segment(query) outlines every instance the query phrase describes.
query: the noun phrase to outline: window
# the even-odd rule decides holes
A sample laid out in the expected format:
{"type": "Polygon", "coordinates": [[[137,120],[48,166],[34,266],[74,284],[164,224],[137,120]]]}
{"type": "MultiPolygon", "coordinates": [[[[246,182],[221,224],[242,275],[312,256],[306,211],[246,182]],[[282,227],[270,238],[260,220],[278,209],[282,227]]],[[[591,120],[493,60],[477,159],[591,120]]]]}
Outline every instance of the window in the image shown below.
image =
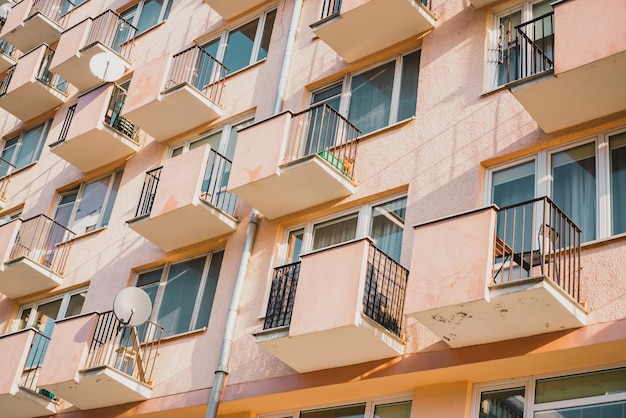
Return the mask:
{"type": "MultiPolygon", "coordinates": [[[[399,397],[394,399],[389,399],[371,400],[348,405],[335,406],[310,410],[298,410],[291,412],[273,415],[276,417],[291,418],[396,418],[411,418],[412,400],[407,397],[399,397]]],[[[270,418],[265,416],[261,418],[270,418]]]]}
{"type": "Polygon", "coordinates": [[[61,194],[55,211],[54,220],[79,235],[107,226],[109,222],[114,203],[122,176],[123,171],[120,170],[90,182],[84,183],[76,188],[61,194]]]}
{"type": "Polygon", "coordinates": [[[327,247],[367,236],[373,239],[378,248],[399,263],[401,253],[404,222],[406,215],[406,197],[400,197],[391,200],[364,206],[357,210],[352,211],[346,214],[322,221],[312,222],[288,231],[284,248],[284,259],[287,264],[298,261],[301,254],[311,251],[322,249],[327,247]]]}
{"type": "Polygon", "coordinates": [[[593,371],[571,375],[522,380],[514,384],[502,384],[476,385],[475,390],[475,404],[471,418],[516,418],[531,417],[535,418],[562,417],[599,417],[626,418],[626,367],[607,370],[593,371]]]}
{"type": "Polygon", "coordinates": [[[491,77],[490,88],[495,88],[535,73],[551,68],[553,64],[553,22],[551,18],[540,19],[528,25],[521,25],[546,15],[552,12],[551,0],[536,1],[526,2],[495,16],[494,27],[492,34],[492,47],[490,47],[490,61],[494,65],[490,67],[491,77]]]}
{"type": "Polygon", "coordinates": [[[168,18],[172,3],[173,0],[140,0],[136,4],[120,13],[121,17],[129,22],[135,27],[137,28],[135,35],[139,35],[154,26],[168,18]]]}
{"type": "Polygon", "coordinates": [[[276,16],[276,10],[272,10],[264,13],[261,17],[255,19],[241,26],[226,32],[222,33],[220,37],[209,42],[203,46],[203,49],[227,67],[230,74],[264,59],[267,57],[270,41],[271,34],[276,16]]]}
{"type": "Polygon", "coordinates": [[[421,50],[417,50],[371,69],[356,74],[348,75],[345,79],[312,94],[311,106],[325,103],[344,116],[364,134],[380,129],[396,122],[410,118],[416,114],[418,81],[421,50]]]}
{"type": "Polygon", "coordinates": [[[82,4],[86,2],[88,0],[64,0],[61,6],[61,15],[63,15],[77,7],[82,4]]]}
{"type": "Polygon", "coordinates": [[[618,131],[603,134],[570,146],[541,152],[526,161],[491,170],[489,193],[489,201],[501,207],[518,203],[546,195],[550,197],[582,230],[582,241],[586,242],[626,232],[626,199],[620,191],[626,186],[626,131],[618,131]]]}
{"type": "Polygon", "coordinates": [[[208,327],[208,325],[223,257],[223,251],[218,251],[211,254],[177,263],[167,264],[155,270],[140,273],[137,278],[136,286],[146,291],[150,297],[153,305],[152,320],[164,328],[164,336],[170,336],[208,327]]]}
{"type": "MultiPolygon", "coordinates": [[[[8,163],[12,164],[15,170],[20,169],[32,163],[36,162],[39,158],[49,130],[51,119],[41,124],[21,132],[17,135],[6,140],[2,150],[1,158],[8,163]]],[[[0,176],[4,176],[10,173],[8,164],[0,164],[0,176]]]]}

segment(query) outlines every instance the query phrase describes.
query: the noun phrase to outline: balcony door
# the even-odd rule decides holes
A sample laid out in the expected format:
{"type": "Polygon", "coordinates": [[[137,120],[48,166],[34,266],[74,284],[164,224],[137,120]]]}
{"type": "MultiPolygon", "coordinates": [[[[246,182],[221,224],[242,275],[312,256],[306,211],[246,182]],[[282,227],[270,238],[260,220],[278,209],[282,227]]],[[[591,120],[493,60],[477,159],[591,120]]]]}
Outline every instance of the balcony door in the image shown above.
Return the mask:
{"type": "Polygon", "coordinates": [[[306,144],[304,148],[304,156],[315,154],[321,154],[323,158],[328,157],[328,153],[324,154],[322,153],[338,143],[341,138],[338,138],[340,123],[339,109],[342,90],[342,84],[340,83],[313,94],[311,106],[307,122],[309,127],[306,131],[306,144]]]}

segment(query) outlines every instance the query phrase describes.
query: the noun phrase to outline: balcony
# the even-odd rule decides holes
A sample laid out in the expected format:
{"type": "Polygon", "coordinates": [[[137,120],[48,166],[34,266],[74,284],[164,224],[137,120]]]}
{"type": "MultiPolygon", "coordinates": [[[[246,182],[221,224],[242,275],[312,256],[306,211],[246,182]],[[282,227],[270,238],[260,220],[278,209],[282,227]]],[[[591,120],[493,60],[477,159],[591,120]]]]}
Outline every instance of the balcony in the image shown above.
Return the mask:
{"type": "Polygon", "coordinates": [[[452,347],[460,347],[495,342],[585,326],[587,314],[580,301],[580,229],[549,199],[545,197],[499,209],[490,207],[416,226],[412,264],[414,268],[407,291],[406,314],[415,318],[452,347]]]}
{"type": "Polygon", "coordinates": [[[51,289],[62,283],[65,265],[71,247],[70,243],[64,242],[73,238],[75,234],[53,220],[42,214],[25,220],[17,219],[0,226],[0,254],[4,261],[0,270],[0,292],[12,299],[51,289]]]}
{"type": "Polygon", "coordinates": [[[509,86],[512,93],[545,132],[553,132],[626,110],[626,85],[623,81],[623,76],[626,72],[626,43],[618,16],[626,15],[626,3],[620,0],[608,0],[599,8],[594,0],[579,0],[554,3],[554,13],[516,27],[518,42],[517,48],[521,57],[520,63],[527,72],[523,78],[509,86]],[[584,27],[589,27],[590,22],[604,22],[590,31],[580,31],[584,27]]]}
{"type": "Polygon", "coordinates": [[[197,45],[171,57],[164,55],[135,70],[129,89],[130,93],[126,104],[123,116],[139,126],[158,141],[162,142],[199,126],[211,122],[223,114],[221,99],[227,68],[197,45]]]}
{"type": "Polygon", "coordinates": [[[7,42],[1,39],[0,40],[0,73],[4,73],[11,67],[17,63],[17,49],[7,42]]]}
{"type": "Polygon", "coordinates": [[[130,68],[131,64],[130,60],[136,28],[113,11],[109,10],[94,18],[89,18],[74,26],[63,33],[57,46],[50,68],[80,90],[84,91],[93,88],[104,81],[117,80],[130,68]]]}
{"type": "Polygon", "coordinates": [[[126,96],[126,91],[118,85],[112,84],[105,84],[80,96],[77,103],[69,108],[66,114],[58,141],[50,145],[52,152],[84,172],[88,172],[119,160],[130,157],[139,149],[138,128],[120,115],[126,96]]]}
{"type": "Polygon", "coordinates": [[[229,20],[251,9],[266,3],[266,0],[204,0],[204,2],[210,6],[214,10],[225,20],[229,20]]]}
{"type": "Polygon", "coordinates": [[[413,38],[434,28],[436,19],[430,10],[430,0],[325,0],[322,11],[321,20],[310,26],[313,32],[347,62],[351,63],[367,56],[383,50],[409,38],[413,38]]]}
{"type": "Polygon", "coordinates": [[[27,418],[53,415],[57,413],[58,402],[56,395],[38,387],[38,380],[42,363],[45,356],[50,339],[35,329],[26,329],[18,332],[0,336],[0,351],[4,359],[0,363],[0,408],[4,418],[27,418]]]}
{"type": "Polygon", "coordinates": [[[233,159],[233,171],[228,184],[228,190],[239,196],[269,219],[273,219],[353,194],[355,190],[354,176],[359,130],[325,103],[296,114],[286,112],[240,131],[233,159]]]}
{"type": "Polygon", "coordinates": [[[237,228],[238,222],[233,216],[237,197],[225,191],[225,185],[231,172],[231,161],[205,145],[177,157],[166,160],[162,167],[147,172],[145,180],[134,219],[128,221],[130,228],[167,252],[194,244],[232,232],[237,228]]]}
{"type": "Polygon", "coordinates": [[[0,33],[0,37],[14,46],[21,51],[27,52],[43,43],[52,45],[59,41],[62,32],[65,30],[70,14],[68,10],[70,2],[66,0],[23,0],[12,7],[4,25],[0,33]]]}
{"type": "Polygon", "coordinates": [[[304,255],[299,262],[276,268],[272,284],[263,330],[255,335],[257,344],[300,373],[331,368],[394,357],[403,354],[403,311],[408,271],[375,247],[369,239],[362,239],[304,255]]]}
{"type": "Polygon", "coordinates": [[[16,64],[9,69],[0,81],[0,107],[23,121],[31,119],[57,107],[66,101],[67,97],[66,93],[68,85],[61,77],[49,71],[49,64],[54,53],[47,45],[41,45],[21,57],[16,64]]]}
{"type": "Polygon", "coordinates": [[[494,4],[500,0],[469,0],[472,6],[476,9],[477,9],[494,4]]]}
{"type": "Polygon", "coordinates": [[[151,395],[153,374],[163,329],[150,321],[138,327],[125,328],[110,310],[105,313],[94,313],[57,321],[39,378],[39,386],[68,401],[78,408],[83,410],[117,405],[149,399],[151,395]]]}

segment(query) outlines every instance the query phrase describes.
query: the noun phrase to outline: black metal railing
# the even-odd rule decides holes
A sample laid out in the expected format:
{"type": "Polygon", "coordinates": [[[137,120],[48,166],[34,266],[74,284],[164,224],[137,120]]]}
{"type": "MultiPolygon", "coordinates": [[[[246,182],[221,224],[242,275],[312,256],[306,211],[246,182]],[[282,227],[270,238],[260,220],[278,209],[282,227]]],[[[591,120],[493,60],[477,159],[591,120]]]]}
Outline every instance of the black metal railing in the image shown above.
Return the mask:
{"type": "Polygon", "coordinates": [[[135,217],[144,216],[150,214],[160,179],[161,172],[163,167],[162,166],[147,172],[144,182],[138,205],[135,213],[135,217]]]}
{"type": "Polygon", "coordinates": [[[201,195],[202,199],[208,202],[223,212],[233,216],[237,199],[236,195],[230,193],[225,190],[232,167],[232,163],[229,159],[212,149],[209,154],[201,191],[201,195]]]}
{"type": "Polygon", "coordinates": [[[2,96],[6,94],[8,90],[8,87],[10,83],[17,64],[15,64],[8,69],[5,75],[0,81],[0,96],[2,96]]]}
{"type": "Polygon", "coordinates": [[[300,270],[301,262],[297,262],[275,268],[274,276],[272,282],[269,299],[263,328],[263,330],[286,326],[290,325],[299,274],[300,270]]]}
{"type": "Polygon", "coordinates": [[[213,102],[218,105],[221,105],[221,99],[226,77],[228,70],[224,65],[199,46],[194,46],[173,56],[172,63],[165,87],[167,90],[186,83],[194,87],[213,102]]]}
{"type": "Polygon", "coordinates": [[[22,257],[27,258],[43,266],[60,275],[63,275],[66,262],[71,248],[71,244],[65,242],[75,237],[75,233],[71,231],[64,226],[42,214],[25,220],[19,220],[21,223],[17,236],[10,253],[9,257],[9,261],[15,260],[22,257]]]}
{"type": "MultiPolygon", "coordinates": [[[[340,13],[342,4],[342,0],[324,0],[322,8],[321,20],[331,17],[340,13]]],[[[412,0],[416,3],[422,4],[430,10],[431,6],[432,0],[412,0]]]]}
{"type": "Polygon", "coordinates": [[[133,45],[132,41],[136,36],[137,28],[112,10],[107,10],[94,18],[90,18],[92,22],[85,44],[87,46],[98,42],[110,48],[129,61],[133,45]]]}
{"type": "Polygon", "coordinates": [[[403,332],[403,315],[408,275],[408,270],[370,243],[368,257],[368,268],[363,299],[363,313],[368,317],[397,336],[401,336],[403,332]]]}
{"type": "Polygon", "coordinates": [[[292,115],[290,138],[285,156],[285,163],[316,154],[340,172],[349,178],[354,180],[354,171],[357,153],[358,137],[360,133],[358,128],[327,104],[323,103],[312,107],[304,111],[292,115]]]}
{"type": "Polygon", "coordinates": [[[2,39],[0,39],[0,53],[13,59],[15,59],[17,50],[15,47],[6,41],[2,39]]]}
{"type": "Polygon", "coordinates": [[[554,12],[544,15],[523,23],[512,28],[504,28],[507,39],[503,41],[505,50],[502,54],[501,65],[505,77],[503,81],[507,83],[532,76],[554,68],[554,12]]]}
{"type": "Polygon", "coordinates": [[[58,24],[65,29],[69,15],[68,11],[76,5],[70,0],[34,0],[29,13],[29,17],[35,15],[36,13],[40,13],[58,24]]]}
{"type": "Polygon", "coordinates": [[[124,327],[112,311],[99,314],[96,327],[85,362],[84,369],[89,369],[107,366],[115,369],[143,383],[151,385],[156,360],[159,354],[159,348],[164,329],[152,321],[148,321],[138,327],[124,327]]]}
{"type": "Polygon", "coordinates": [[[46,45],[42,45],[45,49],[44,55],[41,62],[39,70],[36,77],[38,80],[64,94],[66,94],[68,85],[67,81],[57,74],[53,73],[49,71],[49,67],[54,55],[54,51],[50,47],[46,45]]]}
{"type": "Polygon", "coordinates": [[[33,329],[31,330],[34,334],[26,361],[24,367],[21,379],[19,386],[41,394],[53,400],[57,397],[47,391],[38,389],[37,384],[41,367],[51,339],[40,332],[33,329]]]}
{"type": "Polygon", "coordinates": [[[67,139],[67,135],[77,107],[77,103],[68,108],[59,136],[57,143],[63,142],[67,139]]]}
{"type": "Polygon", "coordinates": [[[15,166],[11,163],[1,158],[0,159],[0,199],[6,200],[7,196],[7,191],[13,171],[15,170],[15,166]]]}
{"type": "Polygon", "coordinates": [[[127,91],[118,85],[114,85],[113,89],[105,117],[105,122],[114,129],[129,139],[138,144],[138,127],[125,118],[120,116],[123,110],[123,108],[127,95],[127,91]]]}
{"type": "Polygon", "coordinates": [[[493,282],[498,284],[530,277],[547,276],[558,285],[576,301],[580,301],[580,280],[581,230],[572,220],[547,197],[542,197],[499,209],[495,234],[493,282]]]}

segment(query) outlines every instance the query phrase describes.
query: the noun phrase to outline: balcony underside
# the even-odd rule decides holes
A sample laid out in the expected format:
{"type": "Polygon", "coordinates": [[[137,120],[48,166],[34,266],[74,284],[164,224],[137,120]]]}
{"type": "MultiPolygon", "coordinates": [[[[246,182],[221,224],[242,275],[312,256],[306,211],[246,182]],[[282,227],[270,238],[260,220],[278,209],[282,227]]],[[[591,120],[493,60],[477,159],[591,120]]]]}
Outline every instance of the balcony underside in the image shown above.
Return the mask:
{"type": "Polygon", "coordinates": [[[4,264],[4,268],[0,273],[0,292],[12,299],[48,290],[58,286],[62,283],[62,277],[39,264],[27,258],[21,257],[4,264]]]}
{"type": "Polygon", "coordinates": [[[185,247],[191,245],[232,232],[237,229],[237,220],[200,199],[198,203],[184,206],[153,217],[142,217],[129,221],[129,227],[150,241],[166,252],[185,247]]]}
{"type": "Polygon", "coordinates": [[[281,166],[275,174],[233,189],[229,190],[258,210],[269,219],[273,219],[337,199],[343,198],[354,193],[355,187],[351,180],[317,155],[289,164],[281,166]]]}
{"type": "MultiPolygon", "coordinates": [[[[113,75],[113,69],[124,68],[125,73],[130,67],[130,63],[115,52],[101,43],[97,42],[78,51],[73,57],[50,68],[52,72],[58,74],[81,91],[86,91],[102,83],[104,80],[94,75],[90,68],[91,59],[96,55],[102,53],[106,53],[109,61],[107,65],[112,69],[107,75],[105,69],[97,68],[104,71],[107,76],[113,75]]],[[[108,79],[105,81],[117,81],[108,79]]]]}
{"type": "Polygon", "coordinates": [[[206,124],[220,117],[223,112],[222,108],[189,84],[182,84],[161,93],[158,98],[132,111],[121,115],[147,132],[159,142],[167,140],[201,125],[206,124]]]}
{"type": "Polygon", "coordinates": [[[500,0],[470,0],[470,2],[474,8],[478,9],[479,8],[487,6],[495,3],[499,1],[500,0]]]}
{"type": "Polygon", "coordinates": [[[490,286],[488,299],[433,309],[421,312],[406,314],[415,318],[451,346],[456,348],[500,341],[581,327],[586,324],[586,311],[550,279],[545,276],[490,286]]]}
{"type": "Polygon", "coordinates": [[[300,373],[315,371],[395,357],[404,353],[404,345],[399,339],[371,322],[362,316],[359,325],[348,326],[302,335],[290,336],[288,327],[267,330],[256,334],[256,342],[265,350],[300,373]]]}
{"type": "Polygon", "coordinates": [[[513,84],[510,88],[511,92],[546,133],[552,132],[616,113],[626,109],[626,85],[623,81],[626,73],[626,51],[554,76],[550,74],[534,79],[513,84]]]}
{"type": "Polygon", "coordinates": [[[3,73],[7,71],[11,66],[15,65],[17,61],[11,57],[3,53],[0,53],[0,73],[3,73]]]}
{"type": "Polygon", "coordinates": [[[4,34],[2,38],[22,52],[25,53],[38,46],[43,43],[50,45],[56,44],[60,39],[63,28],[41,13],[36,13],[23,21],[21,26],[17,27],[11,31],[4,34]]]}
{"type": "Polygon", "coordinates": [[[65,102],[66,96],[55,89],[44,84],[37,80],[33,80],[14,89],[9,83],[9,89],[6,94],[0,97],[0,106],[7,111],[23,121],[29,120],[59,106],[65,102]]]}
{"type": "Polygon", "coordinates": [[[52,400],[48,398],[24,388],[17,388],[16,393],[6,393],[0,395],[0,409],[4,418],[28,418],[53,415],[57,413],[57,404],[52,400]]]}
{"type": "Polygon", "coordinates": [[[106,126],[101,126],[81,135],[69,138],[64,141],[52,144],[51,151],[82,171],[87,172],[114,162],[131,156],[138,150],[139,146],[132,141],[111,128],[106,126]]]}
{"type": "Polygon", "coordinates": [[[150,386],[142,383],[115,369],[105,366],[96,368],[79,371],[78,381],[74,380],[45,385],[45,389],[68,401],[81,410],[100,408],[145,400],[150,398],[152,390],[150,386]]]}
{"type": "Polygon", "coordinates": [[[221,16],[226,20],[228,20],[245,12],[266,2],[268,0],[203,0],[207,4],[221,16]]]}
{"type": "Polygon", "coordinates": [[[346,62],[350,63],[432,29],[436,23],[433,15],[416,0],[369,0],[363,4],[328,20],[320,22],[312,26],[313,32],[343,58],[346,62]]]}

